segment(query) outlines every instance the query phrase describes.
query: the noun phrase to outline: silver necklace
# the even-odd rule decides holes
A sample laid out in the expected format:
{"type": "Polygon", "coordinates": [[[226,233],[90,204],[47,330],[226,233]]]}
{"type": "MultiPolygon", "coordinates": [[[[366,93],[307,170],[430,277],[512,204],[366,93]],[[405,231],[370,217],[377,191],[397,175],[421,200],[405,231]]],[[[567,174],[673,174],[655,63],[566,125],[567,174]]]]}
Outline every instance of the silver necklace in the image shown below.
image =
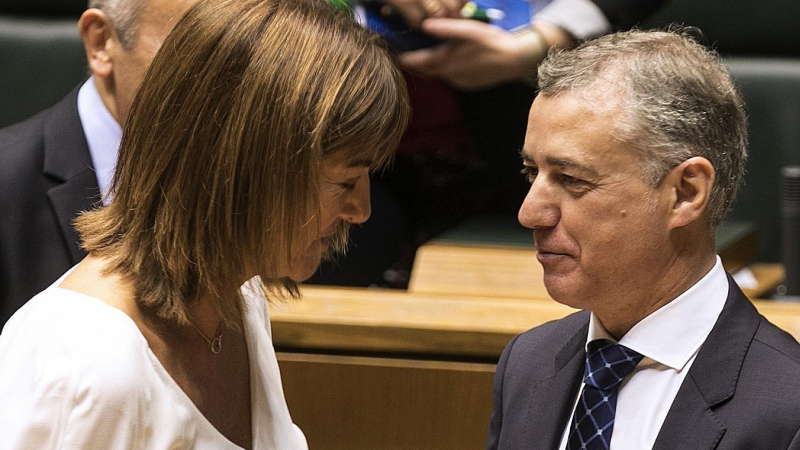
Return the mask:
{"type": "MultiPolygon", "coordinates": [[[[197,332],[210,346],[211,351],[213,354],[217,354],[221,351],[222,341],[222,337],[223,333],[221,329],[215,338],[210,339],[203,334],[195,325],[192,321],[188,321],[197,332]]],[[[218,328],[219,330],[221,327],[221,322],[218,328]]]]}

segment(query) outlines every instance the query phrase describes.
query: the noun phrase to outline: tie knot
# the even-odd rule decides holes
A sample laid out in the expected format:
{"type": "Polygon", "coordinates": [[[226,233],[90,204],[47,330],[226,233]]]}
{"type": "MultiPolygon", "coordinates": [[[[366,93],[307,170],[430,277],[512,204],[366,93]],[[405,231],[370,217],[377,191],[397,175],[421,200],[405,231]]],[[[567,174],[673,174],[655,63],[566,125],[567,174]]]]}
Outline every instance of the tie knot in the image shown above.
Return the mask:
{"type": "Polygon", "coordinates": [[[596,340],[588,344],[586,373],[584,379],[585,384],[606,392],[615,390],[621,382],[635,367],[641,360],[643,356],[626,347],[607,340],[596,340]]]}

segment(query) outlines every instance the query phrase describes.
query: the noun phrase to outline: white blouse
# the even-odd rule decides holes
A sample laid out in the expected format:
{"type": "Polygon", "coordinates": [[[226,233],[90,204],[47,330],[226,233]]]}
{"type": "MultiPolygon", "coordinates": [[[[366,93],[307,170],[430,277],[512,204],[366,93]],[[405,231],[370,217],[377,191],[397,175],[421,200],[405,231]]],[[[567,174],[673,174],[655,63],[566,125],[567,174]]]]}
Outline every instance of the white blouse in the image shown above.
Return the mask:
{"type": "MultiPolygon", "coordinates": [[[[128,315],[96,298],[57,287],[60,280],[27,303],[7,323],[0,337],[0,440],[4,449],[176,449],[217,450],[240,449],[214,428],[172,378],[150,349],[139,329],[128,315]]],[[[241,289],[244,299],[244,327],[250,360],[253,438],[253,448],[261,450],[307,450],[306,438],[292,421],[284,399],[279,370],[273,346],[266,300],[256,277],[244,284],[241,289]]]]}

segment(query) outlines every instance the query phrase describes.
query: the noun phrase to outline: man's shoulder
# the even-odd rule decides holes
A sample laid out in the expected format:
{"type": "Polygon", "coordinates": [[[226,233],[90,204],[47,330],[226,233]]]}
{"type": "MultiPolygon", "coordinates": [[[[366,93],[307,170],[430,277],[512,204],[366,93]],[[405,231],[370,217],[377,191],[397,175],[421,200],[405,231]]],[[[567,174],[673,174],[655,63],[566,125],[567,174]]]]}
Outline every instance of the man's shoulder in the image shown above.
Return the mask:
{"type": "Polygon", "coordinates": [[[529,360],[531,355],[535,355],[537,360],[544,357],[554,356],[573,341],[577,339],[581,343],[585,342],[590,312],[586,311],[580,311],[561,319],[542,324],[518,335],[510,342],[506,350],[511,360],[519,358],[529,360]]]}
{"type": "MultiPolygon", "coordinates": [[[[727,429],[720,447],[731,448],[787,448],[789,442],[797,436],[800,428],[800,345],[790,335],[761,317],[759,325],[746,351],[746,355],[741,361],[741,367],[735,382],[727,385],[730,390],[731,397],[713,410],[717,418],[727,429]]],[[[715,376],[718,385],[721,378],[715,376]]],[[[727,386],[724,382],[719,386],[727,386]]]]}
{"type": "MultiPolygon", "coordinates": [[[[758,345],[761,351],[768,354],[771,354],[771,358],[781,360],[789,367],[794,367],[800,376],[800,373],[800,345],[793,336],[770,322],[762,316],[758,329],[754,337],[754,345],[758,345]]],[[[798,381],[800,382],[800,377],[798,377],[798,381]]]]}
{"type": "Polygon", "coordinates": [[[22,149],[33,146],[39,146],[42,140],[42,133],[44,124],[52,113],[52,107],[42,111],[27,119],[7,126],[0,129],[0,156],[18,152],[22,149]]]}
{"type": "Polygon", "coordinates": [[[73,122],[80,124],[77,111],[77,92],[73,91],[52,106],[37,113],[29,118],[0,129],[0,159],[3,163],[0,167],[6,169],[26,163],[37,157],[43,149],[46,131],[48,127],[52,127],[55,121],[73,122]]]}

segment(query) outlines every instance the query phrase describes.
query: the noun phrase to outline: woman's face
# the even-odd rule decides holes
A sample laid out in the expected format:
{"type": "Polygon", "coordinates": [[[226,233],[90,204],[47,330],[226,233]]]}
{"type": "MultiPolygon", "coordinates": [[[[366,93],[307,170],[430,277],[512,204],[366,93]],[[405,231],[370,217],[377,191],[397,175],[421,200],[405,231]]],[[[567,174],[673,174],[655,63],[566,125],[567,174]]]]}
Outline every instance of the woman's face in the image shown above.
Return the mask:
{"type": "Polygon", "coordinates": [[[309,236],[300,250],[293,255],[284,274],[295,281],[303,281],[314,274],[322,260],[338,253],[342,253],[347,242],[347,235],[350,224],[359,224],[365,222],[371,214],[370,199],[370,184],[369,171],[372,161],[367,159],[355,159],[351,152],[339,151],[325,157],[322,162],[319,197],[320,211],[319,230],[316,231],[316,221],[308,222],[309,236]]]}

